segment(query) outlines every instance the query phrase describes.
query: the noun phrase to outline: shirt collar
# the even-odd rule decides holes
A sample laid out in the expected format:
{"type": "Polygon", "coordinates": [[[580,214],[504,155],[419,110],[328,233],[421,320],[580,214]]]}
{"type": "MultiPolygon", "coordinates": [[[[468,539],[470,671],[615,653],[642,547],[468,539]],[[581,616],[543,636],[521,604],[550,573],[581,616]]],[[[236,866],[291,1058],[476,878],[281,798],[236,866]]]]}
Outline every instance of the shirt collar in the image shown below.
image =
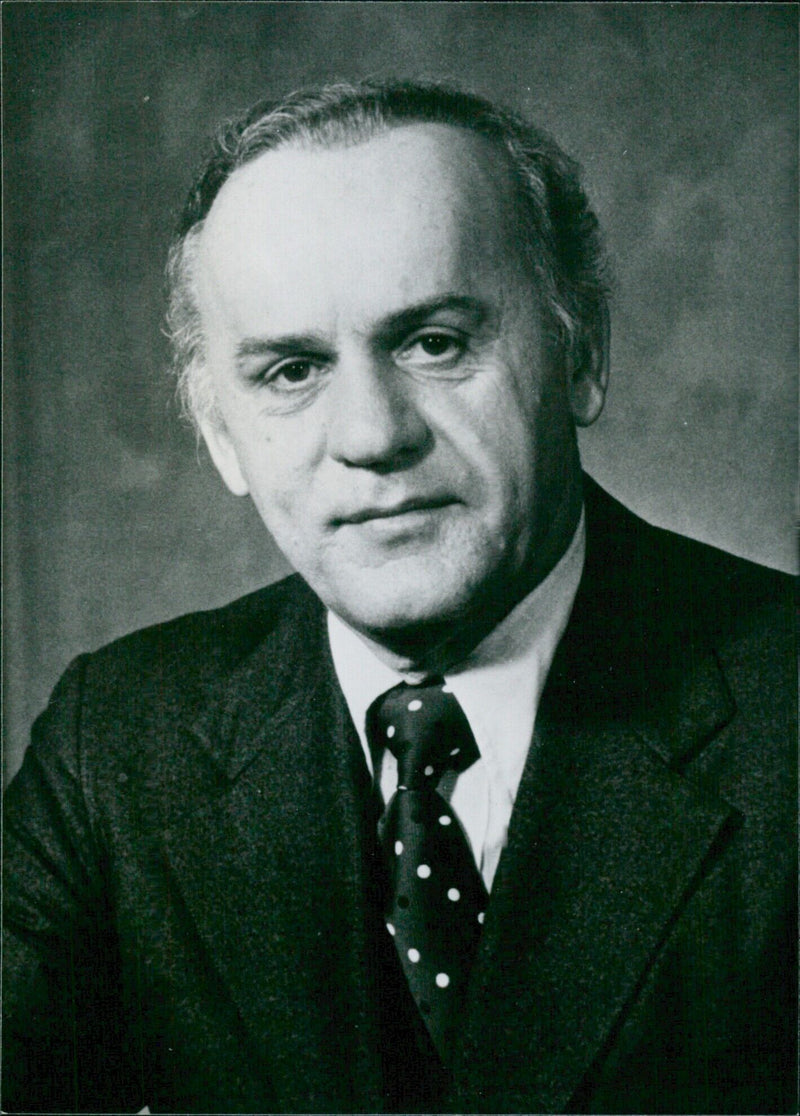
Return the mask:
{"type": "MultiPolygon", "coordinates": [[[[481,754],[495,780],[499,781],[514,798],[532,737],[537,707],[555,651],[567,624],[582,573],[585,553],[585,517],[583,511],[568,549],[547,577],[512,610],[466,659],[444,675],[468,719],[481,754]]],[[[328,633],[335,670],[364,750],[370,773],[375,773],[365,728],[367,710],[378,696],[402,681],[414,681],[384,664],[353,630],[332,612],[328,613],[328,633]]]]}

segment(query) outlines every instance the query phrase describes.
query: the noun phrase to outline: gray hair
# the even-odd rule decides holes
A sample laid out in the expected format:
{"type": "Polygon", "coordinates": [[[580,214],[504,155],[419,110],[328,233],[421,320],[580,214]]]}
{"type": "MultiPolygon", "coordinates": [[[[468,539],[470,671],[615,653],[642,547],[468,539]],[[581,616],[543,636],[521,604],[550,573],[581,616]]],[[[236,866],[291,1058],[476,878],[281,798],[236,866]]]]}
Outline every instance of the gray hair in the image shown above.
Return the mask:
{"type": "Polygon", "coordinates": [[[518,187],[522,237],[542,304],[550,316],[564,355],[585,344],[586,332],[606,316],[606,265],[597,220],[581,185],[579,169],[549,135],[513,113],[475,95],[441,84],[366,81],[353,84],[334,84],[295,93],[280,101],[263,101],[219,129],[212,151],[190,190],[167,260],[168,299],[167,330],[173,349],[173,366],[183,411],[196,426],[198,418],[216,415],[214,390],[206,365],[204,336],[194,293],[194,272],[198,235],[219,191],[234,171],[263,153],[293,142],[326,148],[362,142],[387,128],[416,123],[439,123],[470,130],[490,139],[504,150],[518,187]]]}

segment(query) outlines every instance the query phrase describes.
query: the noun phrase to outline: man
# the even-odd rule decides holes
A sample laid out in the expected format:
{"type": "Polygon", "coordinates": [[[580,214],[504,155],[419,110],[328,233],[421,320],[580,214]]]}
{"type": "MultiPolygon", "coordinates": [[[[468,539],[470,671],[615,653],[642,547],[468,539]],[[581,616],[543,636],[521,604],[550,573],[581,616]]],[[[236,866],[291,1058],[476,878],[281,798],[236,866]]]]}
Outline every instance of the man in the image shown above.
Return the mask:
{"type": "Polygon", "coordinates": [[[597,418],[606,392],[608,324],[597,227],[572,165],[548,138],[480,99],[436,86],[334,86],[256,109],[226,130],[190,197],[171,260],[173,337],[183,393],[227,487],[249,496],[299,575],[227,607],[138,633],[71,666],[42,717],[7,804],[6,1109],[216,1111],[791,1112],[795,1107],[793,905],[795,882],[791,636],[785,578],[642,524],[581,475],[574,429],[597,418]]]}

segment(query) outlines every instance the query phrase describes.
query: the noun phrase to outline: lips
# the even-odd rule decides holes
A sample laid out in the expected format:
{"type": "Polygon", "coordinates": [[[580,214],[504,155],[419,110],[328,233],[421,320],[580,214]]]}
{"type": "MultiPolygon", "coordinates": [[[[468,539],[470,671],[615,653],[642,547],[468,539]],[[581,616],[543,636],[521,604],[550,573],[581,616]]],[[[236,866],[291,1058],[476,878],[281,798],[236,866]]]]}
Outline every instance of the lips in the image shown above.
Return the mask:
{"type": "Polygon", "coordinates": [[[392,504],[378,504],[361,508],[353,511],[338,515],[332,520],[334,526],[361,524],[377,520],[388,520],[401,517],[416,512],[434,511],[455,502],[452,496],[448,495],[410,497],[392,504]]]}

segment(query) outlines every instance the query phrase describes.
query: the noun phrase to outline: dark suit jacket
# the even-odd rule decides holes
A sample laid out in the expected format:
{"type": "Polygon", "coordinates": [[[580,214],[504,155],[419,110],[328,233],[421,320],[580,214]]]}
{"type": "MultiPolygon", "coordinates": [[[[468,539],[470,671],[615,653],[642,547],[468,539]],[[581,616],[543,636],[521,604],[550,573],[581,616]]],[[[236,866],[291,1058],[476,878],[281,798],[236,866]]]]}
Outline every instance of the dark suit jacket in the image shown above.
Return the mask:
{"type": "Polygon", "coordinates": [[[428,1055],[379,917],[381,879],[374,839],[375,809],[356,736],[332,668],[321,605],[296,577],[223,608],[140,632],[74,664],[59,684],[7,799],[5,1109],[209,1112],[434,1110],[464,1112],[796,1112],[794,901],[796,895],[794,673],[787,579],[643,524],[589,485],[587,566],[572,617],[549,678],[488,912],[452,1078],[443,1078],[428,1055]]]}

